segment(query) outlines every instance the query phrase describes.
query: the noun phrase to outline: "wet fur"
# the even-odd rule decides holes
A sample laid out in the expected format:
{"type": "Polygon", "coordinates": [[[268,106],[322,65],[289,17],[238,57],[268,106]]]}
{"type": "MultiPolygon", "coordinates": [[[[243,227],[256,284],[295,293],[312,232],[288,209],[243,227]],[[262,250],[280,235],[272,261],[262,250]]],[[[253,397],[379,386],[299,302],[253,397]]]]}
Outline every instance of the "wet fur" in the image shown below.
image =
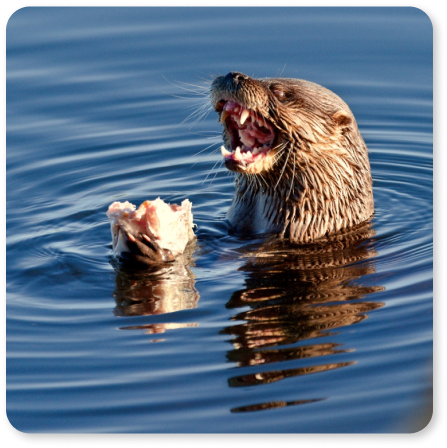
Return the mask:
{"type": "MultiPolygon", "coordinates": [[[[310,242],[355,226],[369,219],[374,213],[372,182],[367,149],[358,129],[354,116],[347,105],[334,93],[316,84],[303,80],[283,78],[254,79],[242,74],[233,72],[215,79],[211,88],[211,101],[214,106],[222,99],[235,101],[263,116],[275,126],[277,133],[275,149],[270,152],[267,165],[258,174],[235,173],[235,195],[227,216],[236,232],[248,234],[273,233],[297,242],[310,242]]],[[[229,136],[224,128],[223,140],[229,146],[229,136]]]]}

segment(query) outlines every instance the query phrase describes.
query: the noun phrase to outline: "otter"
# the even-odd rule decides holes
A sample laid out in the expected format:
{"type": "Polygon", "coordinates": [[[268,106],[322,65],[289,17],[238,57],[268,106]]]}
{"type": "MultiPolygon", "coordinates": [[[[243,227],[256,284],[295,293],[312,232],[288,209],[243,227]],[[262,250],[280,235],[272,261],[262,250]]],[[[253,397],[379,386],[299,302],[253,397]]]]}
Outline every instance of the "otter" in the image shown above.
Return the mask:
{"type": "Polygon", "coordinates": [[[368,220],[374,213],[372,182],[367,148],[351,111],[345,102],[330,90],[309,81],[287,78],[272,78],[256,79],[238,72],[231,72],[224,76],[217,77],[211,85],[211,102],[223,126],[223,139],[222,154],[227,168],[235,173],[235,195],[227,215],[235,233],[250,234],[274,234],[298,243],[313,242],[354,227],[368,220]]]}
{"type": "MultiPolygon", "coordinates": [[[[212,83],[210,93],[211,103],[223,126],[223,145],[221,149],[226,167],[235,173],[235,194],[227,216],[235,233],[252,235],[267,234],[299,244],[330,240],[341,233],[360,227],[370,219],[374,212],[372,181],[367,148],[351,111],[345,102],[330,90],[309,81],[287,78],[270,78],[256,79],[238,72],[231,72],[226,75],[217,77],[212,83]]],[[[160,238],[152,232],[129,234],[128,215],[120,216],[120,226],[112,220],[112,233],[120,234],[125,250],[121,255],[121,259],[145,261],[149,264],[171,262],[175,258],[171,250],[158,244],[160,238]]],[[[193,235],[190,228],[186,233],[193,235]]]]}

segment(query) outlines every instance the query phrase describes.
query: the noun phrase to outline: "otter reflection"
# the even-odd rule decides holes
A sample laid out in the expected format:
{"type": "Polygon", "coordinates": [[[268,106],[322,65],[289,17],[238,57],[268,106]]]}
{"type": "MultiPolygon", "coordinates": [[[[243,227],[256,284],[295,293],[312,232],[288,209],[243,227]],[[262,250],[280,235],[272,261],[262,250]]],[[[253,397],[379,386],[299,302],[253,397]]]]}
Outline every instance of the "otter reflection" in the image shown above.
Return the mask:
{"type": "MultiPolygon", "coordinates": [[[[184,254],[172,264],[135,269],[135,266],[128,266],[115,263],[114,267],[116,272],[114,297],[116,302],[114,314],[121,317],[164,314],[182,310],[196,308],[199,300],[199,295],[195,287],[195,277],[189,266],[193,265],[191,257],[194,248],[192,244],[184,254]]],[[[172,329],[197,326],[197,323],[171,323],[157,323],[144,325],[123,327],[119,329],[143,329],[147,334],[163,333],[167,330],[172,329]]]]}
{"type": "MultiPolygon", "coordinates": [[[[361,277],[375,272],[373,257],[378,254],[374,251],[373,230],[368,224],[354,231],[317,244],[291,246],[290,242],[284,241],[266,243],[260,249],[245,247],[246,263],[239,269],[247,273],[245,289],[234,292],[226,306],[231,309],[250,307],[233,316],[232,321],[246,321],[226,328],[221,333],[231,335],[234,349],[227,353],[228,360],[236,363],[238,367],[258,366],[286,361],[323,357],[355,351],[330,341],[308,343],[304,341],[337,335],[336,329],[361,322],[368,317],[367,313],[382,307],[384,303],[364,300],[367,295],[385,289],[379,286],[363,286],[360,282],[361,277]]],[[[310,366],[282,369],[277,363],[274,369],[261,368],[257,371],[228,378],[229,387],[252,386],[272,383],[283,379],[337,369],[352,365],[356,361],[334,362],[328,363],[320,362],[310,366]]],[[[269,409],[294,404],[303,404],[324,398],[319,397],[311,400],[278,401],[234,408],[232,412],[269,409]]]]}

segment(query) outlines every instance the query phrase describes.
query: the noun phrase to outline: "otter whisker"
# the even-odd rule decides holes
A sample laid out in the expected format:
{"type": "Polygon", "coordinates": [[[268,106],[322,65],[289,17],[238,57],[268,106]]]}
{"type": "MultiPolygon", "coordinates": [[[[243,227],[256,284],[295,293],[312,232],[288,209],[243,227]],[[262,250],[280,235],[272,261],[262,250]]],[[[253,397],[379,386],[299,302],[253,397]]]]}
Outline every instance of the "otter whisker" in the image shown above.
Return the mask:
{"type": "Polygon", "coordinates": [[[220,139],[222,135],[222,133],[218,131],[203,131],[201,132],[194,132],[194,134],[201,136],[206,136],[206,139],[216,138],[217,135],[220,139]],[[212,136],[207,136],[207,134],[212,134],[212,136]]]}
{"type": "Polygon", "coordinates": [[[293,184],[294,186],[295,174],[295,165],[296,167],[295,152],[293,155],[294,158],[293,169],[292,179],[290,189],[286,199],[287,201],[289,198],[292,190],[293,184]]]}
{"type": "Polygon", "coordinates": [[[281,158],[285,150],[285,148],[288,142],[285,142],[275,147],[275,154],[273,158],[273,164],[276,164],[281,158]]]}
{"type": "Polygon", "coordinates": [[[247,187],[244,193],[244,197],[249,191],[253,190],[256,191],[260,189],[261,189],[261,187],[259,179],[253,174],[249,174],[248,181],[248,189],[247,187]]]}
{"type": "Polygon", "coordinates": [[[209,90],[209,84],[207,81],[206,84],[208,84],[203,86],[187,83],[180,81],[174,82],[169,80],[163,75],[161,76],[169,83],[174,86],[183,90],[191,92],[195,94],[206,95],[208,94],[209,90]],[[197,90],[189,89],[185,87],[182,86],[184,85],[194,87],[195,87],[200,90],[197,90]]]}
{"type": "MultiPolygon", "coordinates": [[[[198,152],[188,158],[192,158],[195,157],[208,149],[214,146],[215,145],[220,145],[220,142],[214,142],[198,152]]],[[[220,148],[216,148],[216,149],[211,152],[218,152],[216,151],[220,148]]]]}
{"type": "Polygon", "coordinates": [[[258,184],[260,190],[264,189],[263,188],[263,184],[262,186],[261,180],[258,175],[254,174],[253,175],[254,178],[258,184]]]}
{"type": "MultiPolygon", "coordinates": [[[[217,164],[219,164],[219,161],[222,165],[222,161],[220,160],[218,160],[213,166],[211,170],[209,172],[205,178],[202,182],[202,186],[205,181],[206,183],[206,181],[210,175],[211,174],[212,174],[217,164]]],[[[218,170],[220,168],[219,166],[218,170]]]]}
{"type": "MultiPolygon", "coordinates": [[[[195,95],[206,96],[208,96],[207,87],[200,88],[199,90],[191,89],[186,88],[179,85],[177,85],[173,84],[177,87],[178,87],[187,92],[190,92],[195,95]]],[[[200,87],[198,86],[197,86],[195,87],[200,87]]]]}
{"type": "Polygon", "coordinates": [[[209,185],[213,184],[212,183],[215,179],[218,174],[220,169],[221,169],[223,162],[222,160],[218,168],[217,169],[215,174],[212,180],[211,180],[209,185]]]}
{"type": "MultiPolygon", "coordinates": [[[[236,231],[258,233],[274,233],[298,242],[310,242],[363,222],[371,217],[374,211],[373,193],[367,149],[350,109],[336,94],[314,83],[292,78],[270,78],[256,79],[238,72],[231,72],[215,79],[211,85],[210,94],[211,103],[221,119],[225,146],[232,148],[223,152],[225,164],[235,175],[236,194],[227,216],[236,231]]],[[[194,115],[195,119],[206,113],[203,108],[194,115]]],[[[285,72],[287,64],[283,64],[281,75],[285,72]]]]}
{"type": "Polygon", "coordinates": [[[272,160],[272,165],[275,165],[279,163],[282,158],[282,156],[284,152],[283,150],[281,153],[274,157],[273,162],[272,160]]]}
{"type": "Polygon", "coordinates": [[[192,120],[192,124],[188,127],[192,127],[200,121],[204,119],[209,114],[212,109],[212,108],[209,104],[205,103],[203,105],[199,107],[196,111],[192,112],[189,116],[184,119],[181,124],[185,124],[187,122],[192,120]]]}
{"type": "Polygon", "coordinates": [[[281,69],[281,73],[276,77],[282,77],[282,75],[286,67],[287,63],[285,63],[282,70],[281,69]]]}
{"type": "Polygon", "coordinates": [[[287,153],[287,157],[285,162],[278,180],[274,187],[274,189],[275,191],[284,173],[285,169],[287,165],[291,150],[292,146],[293,145],[289,145],[289,148],[287,153]]]}

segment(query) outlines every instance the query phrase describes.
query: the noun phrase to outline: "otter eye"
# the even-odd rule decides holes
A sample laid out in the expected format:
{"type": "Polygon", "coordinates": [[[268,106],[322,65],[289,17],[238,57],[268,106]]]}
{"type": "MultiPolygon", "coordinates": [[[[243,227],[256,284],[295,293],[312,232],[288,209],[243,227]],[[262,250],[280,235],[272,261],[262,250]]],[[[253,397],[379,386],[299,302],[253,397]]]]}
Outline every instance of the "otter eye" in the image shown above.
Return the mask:
{"type": "Polygon", "coordinates": [[[275,96],[277,98],[280,100],[283,100],[285,96],[285,92],[279,89],[273,89],[272,92],[275,96]]]}

